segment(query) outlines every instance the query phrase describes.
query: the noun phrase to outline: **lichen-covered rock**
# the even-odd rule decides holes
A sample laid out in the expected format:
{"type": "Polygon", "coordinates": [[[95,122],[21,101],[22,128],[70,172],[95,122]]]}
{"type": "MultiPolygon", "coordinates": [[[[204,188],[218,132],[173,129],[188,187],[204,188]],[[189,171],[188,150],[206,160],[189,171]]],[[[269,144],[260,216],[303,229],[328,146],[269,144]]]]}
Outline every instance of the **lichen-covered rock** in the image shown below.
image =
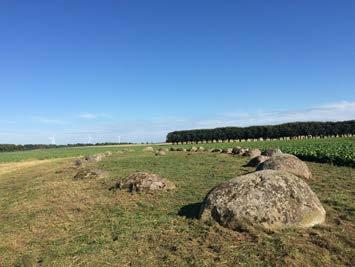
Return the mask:
{"type": "Polygon", "coordinates": [[[166,148],[161,147],[161,149],[160,147],[158,151],[168,152],[167,151],[169,150],[166,148]]]}
{"type": "Polygon", "coordinates": [[[237,155],[241,156],[245,155],[245,153],[249,150],[244,148],[238,147],[237,147],[233,149],[232,152],[233,155],[237,155]]]}
{"type": "Polygon", "coordinates": [[[281,155],[284,153],[279,149],[269,149],[267,150],[262,154],[269,157],[278,156],[276,155],[281,155]]]}
{"type": "Polygon", "coordinates": [[[73,178],[75,180],[93,179],[101,177],[103,174],[103,172],[99,170],[84,169],[80,169],[73,178]]]}
{"type": "Polygon", "coordinates": [[[205,148],[204,147],[200,147],[199,146],[198,151],[205,151],[205,148]]]}
{"type": "Polygon", "coordinates": [[[142,150],[145,152],[154,152],[154,148],[152,147],[146,147],[142,150]]]}
{"type": "Polygon", "coordinates": [[[223,152],[221,153],[232,154],[233,149],[231,148],[225,148],[221,151],[223,152]]]}
{"type": "Polygon", "coordinates": [[[189,150],[192,152],[197,152],[198,150],[198,148],[194,146],[189,150]]]}
{"type": "Polygon", "coordinates": [[[105,156],[111,156],[112,154],[112,152],[111,151],[107,151],[103,154],[105,154],[105,156]]]}
{"type": "Polygon", "coordinates": [[[292,227],[301,228],[311,227],[325,221],[325,211],[316,195],[304,181],[292,174],[282,171],[266,170],[252,173],[234,178],[219,185],[214,188],[209,192],[204,200],[200,213],[200,219],[207,220],[213,219],[223,226],[233,230],[246,229],[251,226],[271,230],[275,230],[292,227]]]}
{"type": "Polygon", "coordinates": [[[129,176],[125,179],[116,181],[116,185],[115,188],[120,189],[126,189],[130,192],[140,192],[144,191],[163,190],[171,190],[176,188],[174,184],[166,179],[161,177],[161,176],[144,172],[138,172],[129,176]]]}
{"type": "Polygon", "coordinates": [[[255,167],[259,165],[261,163],[269,159],[269,157],[268,156],[260,155],[258,156],[257,156],[251,159],[246,165],[246,166],[251,167],[255,167]]]}
{"type": "Polygon", "coordinates": [[[248,156],[252,158],[256,157],[261,155],[261,151],[258,149],[251,149],[247,151],[243,154],[246,156],[248,156]]]}
{"type": "Polygon", "coordinates": [[[286,154],[281,154],[283,155],[278,155],[270,157],[270,158],[257,166],[257,170],[281,170],[286,171],[304,179],[310,179],[312,176],[311,172],[306,164],[295,156],[294,155],[286,154]]]}
{"type": "Polygon", "coordinates": [[[242,147],[236,146],[238,147],[234,147],[232,150],[232,154],[237,155],[238,155],[241,148],[242,147]]]}

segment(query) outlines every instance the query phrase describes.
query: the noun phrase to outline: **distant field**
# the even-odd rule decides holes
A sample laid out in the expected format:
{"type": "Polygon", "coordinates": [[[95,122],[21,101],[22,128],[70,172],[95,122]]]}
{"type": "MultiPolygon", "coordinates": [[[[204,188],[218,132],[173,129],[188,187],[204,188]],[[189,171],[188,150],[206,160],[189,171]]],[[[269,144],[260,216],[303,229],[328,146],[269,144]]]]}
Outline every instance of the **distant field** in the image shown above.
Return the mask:
{"type": "MultiPolygon", "coordinates": [[[[349,138],[339,138],[317,139],[293,140],[284,140],[266,141],[250,142],[228,143],[218,143],[195,145],[196,146],[202,146],[206,148],[226,148],[235,146],[239,146],[249,148],[257,148],[264,150],[271,148],[280,148],[283,152],[293,154],[305,160],[319,162],[325,162],[339,165],[355,167],[355,137],[351,137],[349,138]]],[[[188,148],[194,145],[179,145],[188,148]]]]}
{"type": "MultiPolygon", "coordinates": [[[[202,146],[206,148],[231,148],[237,146],[252,148],[257,148],[264,150],[271,148],[279,148],[284,152],[293,154],[305,160],[319,162],[325,162],[343,166],[351,166],[355,167],[355,137],[349,138],[339,138],[317,139],[295,140],[286,140],[266,141],[250,142],[228,143],[216,143],[192,145],[179,145],[177,146],[188,148],[194,146],[202,146]]],[[[110,150],[113,152],[127,148],[136,151],[140,151],[145,145],[138,145],[134,146],[130,145],[123,145],[121,146],[80,147],[45,149],[17,152],[8,152],[0,153],[0,163],[11,162],[15,162],[27,160],[60,158],[73,157],[96,154],[110,150]]],[[[171,147],[172,145],[167,144],[163,146],[171,147]]]]}
{"type": "MultiPolygon", "coordinates": [[[[249,159],[245,157],[205,152],[192,153],[168,152],[166,156],[158,157],[137,147],[136,152],[116,153],[100,162],[88,166],[92,168],[98,168],[108,173],[105,177],[83,180],[73,180],[77,170],[72,159],[63,159],[1,164],[7,168],[0,176],[0,266],[354,266],[355,210],[354,196],[355,182],[354,168],[307,162],[313,174],[313,178],[307,182],[319,197],[327,213],[326,223],[309,229],[291,229],[269,234],[258,232],[232,231],[213,223],[204,223],[196,218],[200,203],[211,188],[221,182],[256,169],[243,166],[249,159]],[[132,194],[122,191],[116,192],[108,190],[118,177],[124,177],[136,171],[144,171],[159,174],[176,184],[176,190],[151,194],[132,194]]],[[[92,148],[59,150],[32,151],[31,157],[75,156],[82,154],[121,149],[116,147],[92,148]]]]}
{"type": "Polygon", "coordinates": [[[134,150],[137,149],[141,149],[141,146],[130,146],[101,146],[97,147],[93,146],[83,147],[58,148],[44,149],[26,151],[6,152],[0,153],[0,163],[11,162],[15,162],[27,160],[32,160],[37,159],[41,160],[46,159],[60,158],[75,157],[86,155],[91,155],[104,152],[109,150],[113,152],[127,148],[134,150]]]}

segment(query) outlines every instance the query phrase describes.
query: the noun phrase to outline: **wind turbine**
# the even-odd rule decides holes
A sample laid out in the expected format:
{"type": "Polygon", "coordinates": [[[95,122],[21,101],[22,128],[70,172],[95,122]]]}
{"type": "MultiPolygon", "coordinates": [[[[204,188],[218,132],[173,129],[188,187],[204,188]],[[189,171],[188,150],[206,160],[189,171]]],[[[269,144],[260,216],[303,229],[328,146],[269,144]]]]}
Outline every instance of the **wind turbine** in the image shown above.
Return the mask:
{"type": "Polygon", "coordinates": [[[89,134],[88,139],[88,143],[90,143],[91,145],[92,141],[92,138],[89,134]]]}
{"type": "Polygon", "coordinates": [[[48,140],[51,140],[51,144],[54,145],[56,144],[55,137],[53,136],[48,138],[50,139],[48,140]]]}

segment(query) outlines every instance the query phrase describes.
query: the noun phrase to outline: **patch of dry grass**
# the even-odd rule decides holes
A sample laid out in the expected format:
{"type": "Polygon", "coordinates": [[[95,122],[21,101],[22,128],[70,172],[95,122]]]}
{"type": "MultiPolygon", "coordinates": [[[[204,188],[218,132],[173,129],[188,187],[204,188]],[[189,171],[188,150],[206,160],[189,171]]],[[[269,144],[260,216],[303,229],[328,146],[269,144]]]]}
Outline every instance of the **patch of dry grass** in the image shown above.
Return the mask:
{"type": "Polygon", "coordinates": [[[150,153],[139,152],[115,155],[95,164],[87,164],[85,168],[99,168],[106,171],[108,175],[96,179],[74,180],[73,177],[78,170],[69,159],[56,160],[12,170],[0,175],[0,266],[20,265],[25,261],[35,263],[39,262],[45,266],[220,266],[250,265],[257,266],[313,266],[328,266],[353,265],[354,245],[354,170],[346,167],[335,167],[328,164],[308,163],[314,175],[314,179],[309,182],[313,190],[317,193],[327,212],[326,224],[311,229],[297,230],[289,230],[271,234],[252,232],[236,232],[230,231],[216,224],[205,224],[193,218],[198,206],[210,188],[222,181],[254,170],[242,166],[248,159],[213,153],[195,153],[190,155],[180,152],[170,152],[164,157],[156,157],[150,153]],[[174,182],[178,186],[175,191],[146,194],[133,194],[123,191],[114,192],[109,190],[116,178],[126,176],[137,171],[144,171],[158,174],[174,182]]]}

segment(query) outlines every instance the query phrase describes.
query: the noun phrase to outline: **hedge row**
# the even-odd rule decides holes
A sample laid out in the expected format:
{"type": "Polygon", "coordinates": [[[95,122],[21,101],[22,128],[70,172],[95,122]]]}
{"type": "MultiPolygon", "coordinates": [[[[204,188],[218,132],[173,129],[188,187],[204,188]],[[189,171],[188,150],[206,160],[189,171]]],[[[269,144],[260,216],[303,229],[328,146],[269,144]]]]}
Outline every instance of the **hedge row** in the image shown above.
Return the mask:
{"type": "Polygon", "coordinates": [[[287,137],[306,136],[325,136],[336,135],[355,134],[355,120],[349,120],[351,121],[333,122],[300,122],[288,123],[277,125],[254,126],[246,127],[226,127],[211,129],[201,129],[178,131],[168,133],[167,138],[167,142],[193,142],[215,140],[234,140],[238,139],[275,138],[287,137]]]}

